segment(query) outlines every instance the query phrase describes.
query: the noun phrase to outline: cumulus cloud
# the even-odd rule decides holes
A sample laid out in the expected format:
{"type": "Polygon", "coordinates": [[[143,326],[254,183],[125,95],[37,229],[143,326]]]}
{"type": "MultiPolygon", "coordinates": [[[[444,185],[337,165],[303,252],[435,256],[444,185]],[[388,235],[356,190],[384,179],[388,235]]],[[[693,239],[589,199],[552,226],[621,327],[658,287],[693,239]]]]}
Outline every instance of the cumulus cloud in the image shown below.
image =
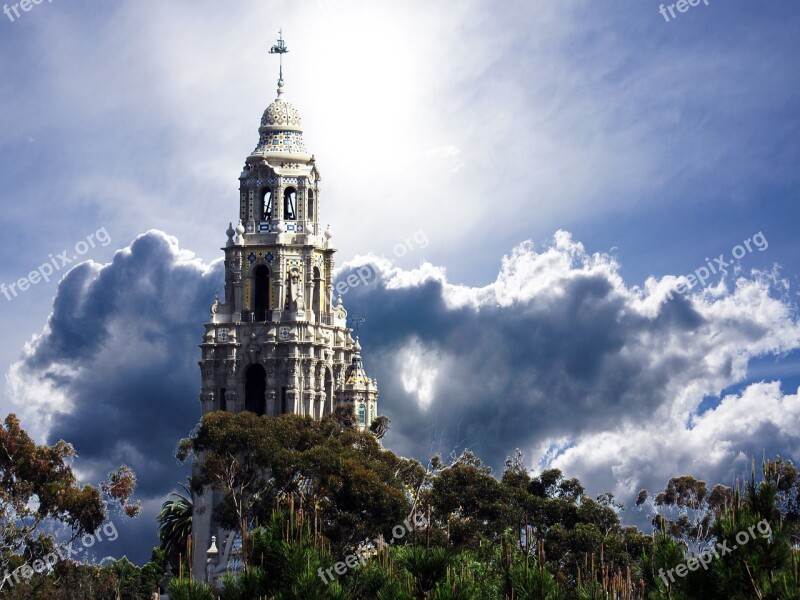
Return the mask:
{"type": "Polygon", "coordinates": [[[677,418],[648,422],[626,423],[615,429],[579,436],[574,445],[553,461],[554,465],[567,472],[584,474],[583,481],[595,487],[614,485],[619,495],[629,498],[643,487],[662,489],[667,477],[690,473],[705,478],[710,482],[731,485],[749,473],[752,459],[779,454],[796,460],[800,456],[800,394],[788,395],[782,393],[779,382],[759,382],[748,386],[740,393],[725,396],[716,408],[701,415],[690,415],[688,421],[677,418]]]}
{"type": "MultiPolygon", "coordinates": [[[[561,230],[545,245],[522,242],[505,257],[495,281],[479,288],[449,282],[445,269],[426,263],[411,271],[398,268],[388,259],[362,256],[341,267],[339,281],[369,266],[373,275],[346,289],[344,305],[367,318],[359,328],[367,372],[379,380],[381,410],[393,421],[386,445],[401,454],[421,458],[467,445],[496,468],[517,447],[524,449],[532,467],[555,466],[583,479],[592,493],[613,489],[625,500],[641,486],[656,487],[672,475],[688,473],[726,482],[748,456],[765,453],[798,457],[798,395],[783,395],[778,382],[758,383],[722,398],[712,409],[700,410],[705,401],[746,380],[749,361],[762,355],[782,355],[800,346],[800,327],[778,272],[735,275],[693,295],[670,295],[679,278],[650,279],[641,286],[627,285],[613,256],[590,252],[561,230]]],[[[80,468],[88,480],[98,480],[117,463],[127,462],[140,474],[142,496],[150,513],[184,475],[172,458],[175,442],[189,431],[199,416],[197,346],[213,292],[223,279],[221,263],[204,264],[162,232],[143,234],[105,266],[86,262],[69,272],[61,282],[50,319],[9,373],[9,384],[27,425],[51,441],[61,437],[74,443],[80,454],[80,468]]],[[[141,556],[155,543],[155,526],[148,514],[126,540],[141,556]]]]}
{"type": "Polygon", "coordinates": [[[26,427],[39,438],[53,442],[62,438],[74,444],[79,455],[78,471],[87,482],[98,482],[120,462],[131,465],[139,477],[138,497],[144,500],[144,514],[135,523],[126,525],[114,550],[145,561],[156,542],[154,515],[167,494],[188,475],[173,457],[176,441],[187,434],[199,419],[199,376],[196,370],[203,325],[216,288],[222,280],[221,263],[205,264],[180,247],[176,239],[154,230],[138,237],[129,247],[117,252],[110,264],[83,263],[70,271],[60,283],[53,310],[43,331],[26,346],[22,359],[12,366],[8,374],[9,393],[26,427]]]}
{"type": "MultiPolygon", "coordinates": [[[[793,307],[785,301],[786,283],[774,272],[724,279],[690,297],[671,294],[681,277],[649,278],[643,286],[626,286],[615,260],[607,254],[590,254],[566,232],[558,231],[550,243],[537,249],[530,241],[519,245],[504,259],[496,281],[482,288],[450,284],[444,270],[425,263],[417,270],[405,271],[376,260],[373,267],[379,273],[373,285],[351,289],[345,302],[368,319],[361,329],[367,370],[381,380],[381,410],[391,416],[394,430],[387,443],[404,453],[420,456],[427,448],[447,452],[455,445],[469,446],[496,467],[517,447],[524,449],[535,467],[555,466],[582,478],[594,491],[612,489],[624,497],[643,485],[657,486],[676,473],[688,472],[728,481],[744,456],[778,453],[796,457],[800,438],[786,408],[795,405],[797,396],[782,396],[778,383],[752,385],[738,395],[727,395],[714,410],[699,414],[702,402],[745,380],[749,362],[757,356],[785,354],[800,345],[800,330],[793,307]]],[[[340,278],[363,265],[363,259],[344,265],[340,278]]]]}

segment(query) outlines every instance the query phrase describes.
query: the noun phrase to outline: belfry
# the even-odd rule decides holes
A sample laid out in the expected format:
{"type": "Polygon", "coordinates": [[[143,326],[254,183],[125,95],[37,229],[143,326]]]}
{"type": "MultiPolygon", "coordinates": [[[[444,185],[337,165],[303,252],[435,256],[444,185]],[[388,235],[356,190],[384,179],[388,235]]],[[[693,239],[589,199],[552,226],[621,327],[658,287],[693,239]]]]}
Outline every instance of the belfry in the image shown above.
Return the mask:
{"type": "MultiPolygon", "coordinates": [[[[224,301],[216,297],[200,348],[202,385],[200,397],[202,414],[222,410],[237,413],[245,410],[270,417],[290,413],[320,419],[341,405],[351,407],[360,428],[366,428],[377,416],[378,385],[364,373],[358,340],[352,338],[342,300],[333,298],[334,251],[331,230],[320,228],[321,178],[314,156],[306,150],[299,111],[284,98],[282,62],[276,98],[266,109],[260,123],[258,144],[247,158],[240,178],[239,217],[237,226],[229,225],[225,247],[225,272],[224,301]]],[[[212,534],[224,565],[234,539],[211,522],[215,495],[209,492],[195,499],[193,535],[195,577],[201,580],[206,564],[205,549],[212,547],[212,534]]],[[[281,55],[289,50],[281,37],[269,52],[281,55]]]]}

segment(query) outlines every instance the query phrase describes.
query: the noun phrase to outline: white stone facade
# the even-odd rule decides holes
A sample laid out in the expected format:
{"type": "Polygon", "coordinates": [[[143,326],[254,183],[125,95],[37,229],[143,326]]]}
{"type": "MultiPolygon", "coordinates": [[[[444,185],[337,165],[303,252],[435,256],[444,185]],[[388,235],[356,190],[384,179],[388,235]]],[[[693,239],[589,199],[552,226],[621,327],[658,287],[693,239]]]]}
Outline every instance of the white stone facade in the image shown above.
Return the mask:
{"type": "MultiPolygon", "coordinates": [[[[320,176],[314,157],[306,152],[299,112],[283,98],[283,80],[279,81],[277,99],[264,111],[257,146],[247,159],[240,179],[239,220],[236,228],[229,224],[225,249],[225,275],[224,300],[215,299],[202,341],[200,366],[202,381],[200,398],[202,414],[224,409],[235,414],[246,409],[261,415],[300,414],[320,419],[342,403],[352,407],[360,427],[367,428],[377,415],[378,384],[364,374],[358,341],[352,338],[342,301],[333,297],[334,249],[331,244],[332,232],[320,227],[320,176]]],[[[208,570],[206,551],[215,535],[222,565],[226,565],[230,535],[211,524],[212,495],[209,491],[202,497],[196,497],[193,523],[194,577],[205,581],[208,570]]]]}

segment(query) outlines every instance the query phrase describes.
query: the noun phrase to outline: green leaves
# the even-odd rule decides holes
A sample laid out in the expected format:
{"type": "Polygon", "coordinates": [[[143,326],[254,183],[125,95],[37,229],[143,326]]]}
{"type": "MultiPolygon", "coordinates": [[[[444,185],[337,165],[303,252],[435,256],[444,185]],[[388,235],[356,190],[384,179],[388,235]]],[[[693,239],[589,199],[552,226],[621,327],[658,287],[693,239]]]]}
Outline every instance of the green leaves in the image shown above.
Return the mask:
{"type": "Polygon", "coordinates": [[[324,535],[336,549],[344,549],[389,530],[403,520],[410,510],[401,473],[408,462],[381,448],[374,436],[343,423],[340,414],[318,421],[295,415],[268,418],[244,412],[239,414],[213,413],[206,416],[191,437],[180,441],[178,455],[183,458],[196,457],[196,471],[193,481],[194,491],[201,492],[209,487],[223,491],[224,499],[214,515],[227,528],[239,530],[245,524],[266,521],[278,502],[292,502],[307,515],[314,515],[314,533],[324,535]]]}
{"type": "Polygon", "coordinates": [[[22,428],[16,416],[12,414],[7,416],[0,430],[0,537],[0,560],[6,566],[13,555],[20,555],[27,561],[34,561],[53,549],[52,537],[39,530],[58,522],[69,527],[75,536],[96,532],[107,517],[106,503],[121,507],[128,516],[138,515],[138,504],[128,502],[136,486],[136,478],[131,470],[124,466],[109,476],[109,480],[100,485],[100,489],[90,485],[79,485],[72,471],[71,462],[76,456],[74,448],[62,440],[51,446],[36,444],[22,428]]]}
{"type": "Polygon", "coordinates": [[[215,595],[208,587],[204,585],[189,579],[175,579],[170,582],[168,589],[170,600],[215,600],[215,595]]]}
{"type": "Polygon", "coordinates": [[[172,493],[171,498],[162,504],[162,508],[156,518],[159,524],[159,535],[161,547],[165,550],[173,568],[177,569],[180,556],[186,557],[189,537],[192,529],[193,505],[188,488],[183,486],[187,494],[172,493]]]}

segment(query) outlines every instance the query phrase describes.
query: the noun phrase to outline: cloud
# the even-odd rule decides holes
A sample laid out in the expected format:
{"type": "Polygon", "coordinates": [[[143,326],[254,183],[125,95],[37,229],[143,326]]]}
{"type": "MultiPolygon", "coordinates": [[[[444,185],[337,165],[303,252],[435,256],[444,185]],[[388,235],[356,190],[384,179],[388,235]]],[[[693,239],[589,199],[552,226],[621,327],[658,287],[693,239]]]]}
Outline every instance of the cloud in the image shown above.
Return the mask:
{"type": "MultiPolygon", "coordinates": [[[[495,280],[484,287],[451,284],[444,269],[428,263],[407,271],[380,257],[359,257],[339,268],[339,281],[369,263],[375,276],[347,289],[343,299],[349,311],[367,318],[359,329],[367,372],[379,381],[381,410],[393,423],[385,444],[401,454],[423,458],[467,445],[496,468],[519,446],[533,467],[556,466],[584,481],[591,493],[614,490],[626,501],[641,487],[655,488],[672,475],[687,473],[728,482],[747,456],[778,453],[797,458],[800,440],[798,395],[783,395],[778,382],[754,384],[735,394],[727,394],[711,409],[701,410],[704,401],[745,380],[751,359],[768,355],[782,356],[800,346],[800,327],[778,272],[744,274],[689,295],[669,296],[679,277],[650,278],[641,287],[625,285],[618,262],[606,253],[590,253],[568,233],[559,230],[547,244],[520,243],[505,257],[495,280]]],[[[26,348],[24,356],[9,372],[10,388],[26,426],[51,441],[61,437],[77,445],[81,475],[95,482],[121,461],[130,464],[140,476],[140,494],[151,514],[127,526],[119,547],[141,561],[156,541],[152,514],[185,474],[172,459],[175,442],[189,431],[199,417],[197,347],[213,292],[223,279],[220,261],[205,265],[166,234],[151,230],[120,251],[107,266],[84,262],[62,279],[47,326],[26,348]]]]}
{"type": "MultiPolygon", "coordinates": [[[[349,229],[340,249],[387,251],[384,223],[404,232],[427,222],[451,224],[438,229],[433,248],[443,260],[453,246],[459,246],[460,267],[500,253],[531,230],[540,235],[584,217],[604,224],[616,214],[677,202],[730,205],[731,198],[763,199],[760,185],[796,181],[797,151],[785,117],[797,103],[797,74],[790,49],[795,47],[794,6],[767,11],[742,5],[703,11],[673,28],[664,23],[655,6],[614,4],[599,10],[592,2],[533,4],[519,0],[501,4],[477,0],[444,3],[347,0],[268,3],[249,1],[223,11],[211,0],[182,0],[152,5],[123,0],[99,12],[94,2],[76,1],[72,7],[50,6],[0,41],[6,57],[0,71],[10,90],[0,120],[8,139],[8,159],[0,164],[9,196],[37,197],[44,221],[62,246],[72,241],[76,224],[98,218],[121,238],[152,227],[169,228],[204,256],[213,256],[226,224],[189,216],[217,214],[226,195],[234,207],[238,197],[232,189],[243,160],[256,144],[259,116],[274,95],[277,66],[265,51],[282,25],[292,52],[284,57],[289,98],[303,113],[306,140],[325,176],[325,218],[338,231],[349,229]],[[62,149],[44,177],[32,177],[42,152],[40,147],[62,149]],[[736,45],[720,37],[722,15],[735,19],[736,45]],[[37,144],[16,144],[33,137],[37,144]]],[[[36,232],[15,225],[27,217],[24,204],[4,210],[8,247],[19,253],[38,248],[36,232]]],[[[639,227],[660,227],[641,218],[639,227]]]]}
{"type": "Polygon", "coordinates": [[[117,252],[107,266],[86,262],[69,271],[60,283],[52,312],[42,333],[26,346],[23,358],[12,366],[8,375],[9,393],[28,430],[51,443],[62,438],[74,444],[80,457],[75,465],[84,480],[97,483],[121,462],[131,465],[139,477],[138,497],[145,501],[145,513],[120,536],[119,548],[141,561],[149,558],[149,549],[156,544],[154,516],[161,501],[188,474],[173,457],[176,441],[188,434],[199,418],[198,345],[216,286],[222,281],[221,261],[206,265],[178,246],[177,239],[153,230],[138,237],[129,247],[117,252]]]}
{"type": "MultiPolygon", "coordinates": [[[[782,396],[778,382],[750,385],[739,395],[726,395],[716,408],[701,414],[701,402],[746,379],[749,361],[763,355],[783,355],[800,345],[800,330],[793,307],[785,300],[786,284],[775,271],[727,279],[689,296],[670,295],[680,277],[649,278],[642,287],[626,286],[615,260],[607,254],[590,254],[566,232],[558,231],[551,242],[537,249],[530,241],[519,245],[504,259],[496,281],[482,288],[450,284],[444,271],[427,263],[412,272],[391,267],[386,261],[374,261],[378,275],[369,286],[350,289],[344,303],[368,319],[360,329],[367,371],[380,380],[380,409],[391,417],[393,431],[387,439],[388,446],[423,459],[425,450],[448,452],[456,445],[469,446],[497,468],[516,446],[524,449],[535,467],[555,466],[581,478],[596,492],[610,489],[625,497],[645,486],[661,486],[671,475],[689,472],[728,482],[744,456],[779,453],[797,458],[800,439],[792,417],[797,396],[782,396]]],[[[342,267],[340,279],[364,262],[358,259],[342,267]]]]}
{"type": "Polygon", "coordinates": [[[752,383],[740,393],[725,396],[717,407],[699,416],[693,414],[686,422],[677,417],[638,423],[626,423],[612,430],[594,432],[579,436],[572,446],[550,463],[566,472],[581,474],[583,482],[596,489],[614,484],[614,491],[621,497],[629,499],[641,488],[661,490],[672,475],[694,474],[713,484],[720,483],[732,486],[736,479],[741,480],[749,476],[752,460],[760,461],[764,456],[771,458],[779,455],[796,460],[800,457],[800,393],[783,394],[779,382],[752,383]]]}

